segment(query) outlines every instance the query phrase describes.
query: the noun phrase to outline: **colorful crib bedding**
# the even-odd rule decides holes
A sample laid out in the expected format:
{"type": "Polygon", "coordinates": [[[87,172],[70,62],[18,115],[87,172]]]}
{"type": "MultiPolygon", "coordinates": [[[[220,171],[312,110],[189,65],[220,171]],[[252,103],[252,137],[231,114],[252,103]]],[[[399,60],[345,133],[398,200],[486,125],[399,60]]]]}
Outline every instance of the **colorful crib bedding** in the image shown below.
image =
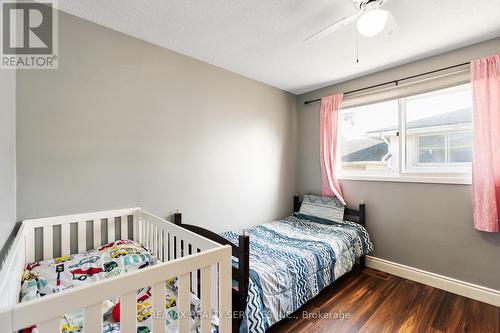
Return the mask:
{"type": "MultiPolygon", "coordinates": [[[[20,301],[22,302],[94,282],[141,269],[161,262],[145,248],[136,242],[129,240],[119,240],[107,244],[97,249],[91,250],[84,253],[27,264],[22,279],[20,301]]],[[[137,333],[149,333],[152,329],[152,309],[150,287],[138,289],[137,302],[137,333]]],[[[165,319],[167,332],[178,332],[177,308],[176,304],[177,294],[177,277],[166,280],[166,302],[165,319]]],[[[119,312],[119,299],[112,299],[103,301],[103,333],[120,333],[119,312]]],[[[64,315],[61,331],[65,333],[83,332],[83,309],[64,315]]],[[[199,328],[200,301],[195,295],[191,295],[191,332],[197,332],[199,328]]],[[[25,332],[38,332],[35,326],[22,331],[25,332]]],[[[215,323],[212,330],[216,331],[215,323]]]]}
{"type": "MultiPolygon", "coordinates": [[[[271,325],[288,316],[297,310],[305,303],[318,294],[321,290],[352,269],[357,258],[372,251],[373,247],[366,229],[358,224],[350,222],[339,223],[322,221],[312,221],[303,216],[292,216],[281,220],[252,227],[245,230],[250,237],[250,274],[248,296],[244,319],[240,328],[240,332],[265,332],[271,325]]],[[[223,236],[238,245],[238,232],[225,232],[223,236]]],[[[236,261],[233,257],[233,264],[237,265],[236,261]]]]}

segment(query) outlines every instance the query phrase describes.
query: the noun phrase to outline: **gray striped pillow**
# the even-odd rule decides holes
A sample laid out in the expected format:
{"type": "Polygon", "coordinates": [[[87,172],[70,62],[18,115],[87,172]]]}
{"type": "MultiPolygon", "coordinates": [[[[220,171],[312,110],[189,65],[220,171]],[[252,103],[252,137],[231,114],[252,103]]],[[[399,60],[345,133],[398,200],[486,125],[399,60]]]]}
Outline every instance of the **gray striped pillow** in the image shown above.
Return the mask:
{"type": "Polygon", "coordinates": [[[317,196],[315,195],[308,194],[304,196],[300,209],[299,214],[315,218],[314,217],[340,223],[343,222],[344,211],[345,207],[336,197],[317,196]]]}

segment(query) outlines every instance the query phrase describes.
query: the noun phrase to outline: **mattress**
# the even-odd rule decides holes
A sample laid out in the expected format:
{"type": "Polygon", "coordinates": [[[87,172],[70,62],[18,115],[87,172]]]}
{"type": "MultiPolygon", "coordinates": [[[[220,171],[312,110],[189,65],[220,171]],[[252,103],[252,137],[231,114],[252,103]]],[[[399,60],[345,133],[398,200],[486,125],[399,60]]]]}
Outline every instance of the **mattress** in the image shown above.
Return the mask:
{"type": "MultiPolygon", "coordinates": [[[[21,283],[20,301],[23,302],[95,282],[101,280],[110,278],[157,264],[161,262],[145,248],[135,241],[127,240],[118,240],[92,250],[79,254],[26,264],[21,283]]],[[[148,333],[152,331],[152,308],[150,287],[146,287],[137,291],[137,333],[148,333]]],[[[166,280],[166,308],[164,313],[167,332],[178,332],[177,297],[177,278],[171,278],[166,280]]],[[[120,333],[119,312],[120,303],[118,298],[104,301],[102,305],[103,311],[103,333],[120,333]]],[[[78,310],[64,315],[61,331],[65,333],[83,332],[83,310],[78,310]]],[[[201,309],[200,301],[195,295],[191,293],[191,332],[199,331],[201,309]]],[[[37,333],[37,328],[33,326],[22,331],[37,333]]],[[[212,326],[212,331],[217,332],[216,322],[212,326]]]]}
{"type": "MultiPolygon", "coordinates": [[[[284,219],[244,229],[250,237],[250,274],[247,304],[240,332],[264,332],[273,324],[295,312],[304,304],[318,294],[321,290],[352,269],[357,258],[374,250],[366,229],[360,225],[352,222],[342,222],[342,223],[313,221],[303,216],[291,216],[284,219]]],[[[223,236],[238,245],[238,232],[224,232],[223,236]]],[[[232,262],[237,265],[236,258],[232,262]]]]}

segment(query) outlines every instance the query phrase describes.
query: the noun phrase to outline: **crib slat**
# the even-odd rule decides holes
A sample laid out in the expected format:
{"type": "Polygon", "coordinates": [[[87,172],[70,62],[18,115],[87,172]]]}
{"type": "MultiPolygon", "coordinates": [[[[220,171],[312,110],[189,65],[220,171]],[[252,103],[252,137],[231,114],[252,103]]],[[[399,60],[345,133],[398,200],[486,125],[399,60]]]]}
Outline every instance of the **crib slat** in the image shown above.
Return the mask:
{"type": "Polygon", "coordinates": [[[159,232],[159,239],[160,255],[160,259],[163,263],[165,260],[165,248],[166,250],[165,241],[165,237],[166,231],[163,229],[162,228],[159,232]]]}
{"type": "Polygon", "coordinates": [[[211,285],[211,266],[201,268],[201,308],[202,312],[201,319],[201,329],[202,333],[209,333],[211,328],[211,318],[212,314],[211,307],[211,289],[210,291],[211,285]]]}
{"type": "Polygon", "coordinates": [[[161,240],[162,229],[158,228],[157,229],[157,234],[156,238],[157,248],[157,257],[161,259],[159,260],[162,260],[162,238],[161,240]]]}
{"type": "Polygon", "coordinates": [[[150,231],[150,249],[153,254],[155,254],[156,250],[155,237],[155,229],[154,225],[151,224],[149,227],[150,231]]]}
{"type": "Polygon", "coordinates": [[[25,245],[26,249],[26,262],[33,262],[35,259],[35,251],[34,232],[34,228],[30,227],[26,230],[26,240],[25,245]]]}
{"type": "Polygon", "coordinates": [[[149,233],[149,246],[150,250],[154,253],[155,249],[154,248],[155,244],[154,243],[154,226],[151,224],[148,225],[149,233]]]}
{"type": "Polygon", "coordinates": [[[156,226],[154,227],[155,231],[154,233],[155,239],[155,254],[157,258],[160,258],[160,241],[159,243],[158,238],[160,234],[160,228],[159,230],[156,226]]]}
{"type": "Polygon", "coordinates": [[[134,213],[133,218],[133,224],[132,222],[133,230],[132,229],[133,236],[133,240],[141,242],[143,242],[142,235],[139,230],[140,230],[141,224],[143,224],[142,219],[143,218],[140,218],[136,215],[134,213]]]}
{"type": "Polygon", "coordinates": [[[95,219],[97,220],[93,220],[93,234],[94,244],[94,248],[97,248],[101,246],[101,220],[99,219],[95,219]]]}
{"type": "Polygon", "coordinates": [[[115,239],[115,218],[113,217],[107,219],[107,239],[108,243],[113,242],[115,239]]]}
{"type": "Polygon", "coordinates": [[[212,285],[210,289],[211,289],[211,293],[212,307],[216,313],[219,313],[219,306],[218,299],[219,295],[217,291],[218,291],[219,286],[218,285],[218,275],[217,264],[215,264],[211,266],[211,281],[212,285]]]}
{"type": "Polygon", "coordinates": [[[137,230],[137,232],[135,232],[136,228],[134,223],[134,236],[138,235],[137,236],[140,240],[140,242],[145,243],[147,242],[146,233],[146,221],[141,218],[136,219],[138,220],[137,225],[138,225],[137,230]]]}
{"type": "Polygon", "coordinates": [[[141,224],[141,237],[142,241],[146,246],[147,248],[149,245],[149,229],[147,224],[144,220],[141,224]]]}
{"type": "Polygon", "coordinates": [[[154,253],[154,226],[151,224],[148,225],[149,235],[149,246],[152,252],[154,253]]]}
{"type": "Polygon", "coordinates": [[[78,252],[80,253],[85,252],[87,248],[86,245],[86,221],[82,221],[78,222],[78,252]]]}
{"type": "Polygon", "coordinates": [[[60,332],[61,330],[61,317],[57,317],[52,319],[42,322],[37,325],[38,331],[38,333],[49,333],[60,332]]]}
{"type": "Polygon", "coordinates": [[[180,237],[176,237],[176,258],[181,258],[182,256],[181,245],[181,241],[180,237]]]}
{"type": "Polygon", "coordinates": [[[153,309],[153,314],[156,314],[153,318],[153,333],[165,333],[165,319],[163,315],[165,313],[166,301],[166,291],[165,282],[161,282],[153,285],[151,290],[153,299],[152,303],[153,309]]]}
{"type": "Polygon", "coordinates": [[[121,333],[136,333],[136,327],[137,313],[136,309],[137,303],[136,305],[137,291],[132,292],[121,296],[120,305],[120,315],[121,329],[121,333]]]}
{"type": "Polygon", "coordinates": [[[159,257],[158,254],[159,254],[158,249],[159,249],[158,244],[158,228],[155,226],[153,226],[153,241],[154,247],[153,245],[154,250],[153,251],[154,255],[158,258],[159,257]]]}
{"type": "Polygon", "coordinates": [[[121,226],[121,239],[124,240],[128,239],[128,216],[121,216],[120,220],[121,226]]]}
{"type": "Polygon", "coordinates": [[[190,324],[190,303],[189,280],[189,273],[185,274],[179,275],[178,306],[179,330],[179,332],[188,332],[190,324]]]}
{"type": "Polygon", "coordinates": [[[61,256],[69,256],[70,254],[70,224],[68,223],[63,223],[65,224],[61,224],[61,256]]]}
{"type": "Polygon", "coordinates": [[[168,260],[173,260],[175,258],[174,255],[174,239],[173,235],[169,233],[168,235],[169,245],[169,255],[168,260]]]}
{"type": "MultiPolygon", "coordinates": [[[[198,296],[198,270],[194,270],[196,271],[191,272],[191,292],[198,296]]],[[[187,253],[187,255],[191,255],[192,253],[196,251],[196,247],[191,244],[186,244],[185,242],[185,250],[187,253]]]]}
{"type": "Polygon", "coordinates": [[[198,271],[196,270],[191,273],[191,289],[192,293],[198,296],[198,271]]]}
{"type": "Polygon", "coordinates": [[[44,226],[43,229],[43,255],[44,261],[48,259],[53,258],[53,227],[54,226],[50,225],[48,226],[44,226]]]}
{"type": "Polygon", "coordinates": [[[85,308],[84,323],[84,327],[85,333],[102,333],[102,325],[103,315],[102,313],[101,304],[96,304],[85,308]]]}
{"type": "Polygon", "coordinates": [[[153,253],[155,252],[154,245],[155,247],[154,240],[154,227],[152,224],[148,224],[148,236],[149,250],[153,253]]]}

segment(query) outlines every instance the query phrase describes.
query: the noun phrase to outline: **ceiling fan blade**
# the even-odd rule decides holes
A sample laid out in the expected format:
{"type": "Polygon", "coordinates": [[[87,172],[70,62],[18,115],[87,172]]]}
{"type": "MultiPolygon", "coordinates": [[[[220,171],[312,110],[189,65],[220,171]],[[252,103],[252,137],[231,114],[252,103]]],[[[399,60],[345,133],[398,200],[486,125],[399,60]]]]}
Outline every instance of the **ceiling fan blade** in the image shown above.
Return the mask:
{"type": "Polygon", "coordinates": [[[310,42],[319,40],[334,32],[343,27],[353,22],[357,19],[360,14],[361,13],[359,13],[352,16],[343,18],[333,24],[328,26],[316,33],[312,35],[305,39],[305,42],[310,42]]]}
{"type": "Polygon", "coordinates": [[[391,37],[395,35],[399,32],[399,27],[397,22],[394,16],[390,11],[386,11],[388,12],[388,19],[386,31],[386,37],[391,37]]]}
{"type": "Polygon", "coordinates": [[[390,0],[379,0],[380,6],[381,8],[386,5],[387,2],[390,2],[390,0]]]}

